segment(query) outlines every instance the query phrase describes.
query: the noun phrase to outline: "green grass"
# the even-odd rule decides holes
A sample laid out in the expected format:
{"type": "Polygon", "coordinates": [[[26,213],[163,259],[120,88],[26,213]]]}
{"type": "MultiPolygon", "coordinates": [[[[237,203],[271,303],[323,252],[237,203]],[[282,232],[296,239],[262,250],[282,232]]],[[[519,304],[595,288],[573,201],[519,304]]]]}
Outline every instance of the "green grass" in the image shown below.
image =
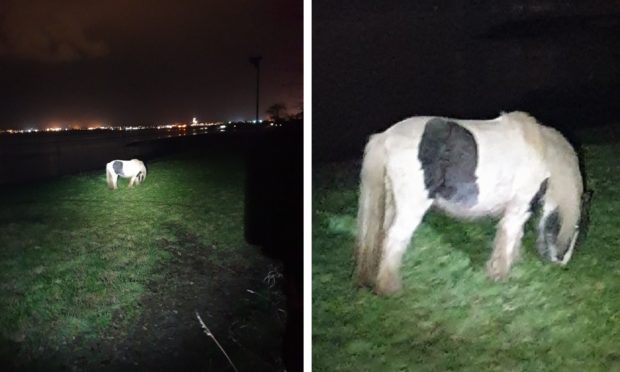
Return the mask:
{"type": "Polygon", "coordinates": [[[590,145],[584,149],[588,188],[594,190],[588,236],[565,268],[540,261],[535,249],[532,221],[527,227],[520,260],[516,262],[508,281],[496,283],[487,279],[484,272],[485,262],[490,254],[495,222],[489,218],[473,222],[457,221],[435,212],[426,215],[405,256],[402,271],[403,291],[393,297],[378,297],[368,290],[355,288],[352,280],[355,219],[357,208],[357,166],[352,163],[324,165],[315,170],[313,205],[313,315],[313,370],[324,371],[620,371],[620,254],[617,244],[620,240],[620,165],[615,145],[590,145]]]}
{"type": "Polygon", "coordinates": [[[109,324],[115,312],[121,312],[126,326],[140,312],[138,301],[148,282],[161,274],[153,269],[171,255],[161,247],[173,245],[184,232],[190,231],[196,240],[215,249],[217,259],[224,260],[233,253],[239,257],[238,247],[243,245],[243,168],[240,158],[196,159],[191,156],[179,156],[150,163],[147,181],[136,188],[127,189],[127,180],[119,180],[119,190],[107,191],[104,171],[91,172],[23,186],[2,187],[0,198],[0,349],[3,359],[28,359],[41,357],[78,338],[97,338],[109,324]],[[6,345],[19,345],[19,355],[11,355],[15,350],[6,345]]]}

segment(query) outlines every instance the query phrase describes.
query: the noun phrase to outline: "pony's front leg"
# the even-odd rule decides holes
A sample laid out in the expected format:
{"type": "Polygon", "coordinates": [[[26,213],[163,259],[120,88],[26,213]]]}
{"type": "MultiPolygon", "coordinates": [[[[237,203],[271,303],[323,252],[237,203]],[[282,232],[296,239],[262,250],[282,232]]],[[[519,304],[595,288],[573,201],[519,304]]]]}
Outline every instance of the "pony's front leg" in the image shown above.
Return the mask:
{"type": "Polygon", "coordinates": [[[137,182],[137,178],[138,177],[134,176],[130,178],[129,186],[128,186],[129,188],[133,187],[136,183],[137,182]]]}
{"type": "Polygon", "coordinates": [[[494,247],[492,255],[490,259],[487,263],[487,274],[491,279],[500,280],[507,276],[514,260],[518,255],[522,237],[523,237],[523,226],[531,214],[528,210],[520,210],[516,211],[508,211],[500,221],[497,230],[494,242],[494,247]]]}

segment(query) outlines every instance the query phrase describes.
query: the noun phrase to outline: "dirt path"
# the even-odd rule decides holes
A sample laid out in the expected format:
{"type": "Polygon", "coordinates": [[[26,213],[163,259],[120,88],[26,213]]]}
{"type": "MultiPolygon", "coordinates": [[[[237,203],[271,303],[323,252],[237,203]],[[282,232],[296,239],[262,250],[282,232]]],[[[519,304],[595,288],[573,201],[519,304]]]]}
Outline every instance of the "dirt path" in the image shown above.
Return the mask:
{"type": "MultiPolygon", "coordinates": [[[[64,370],[81,371],[102,370],[111,371],[137,370],[160,371],[233,371],[229,363],[214,341],[204,334],[195,314],[197,310],[203,320],[228,354],[239,371],[284,371],[282,359],[282,339],[286,315],[286,301],[279,287],[280,277],[265,280],[269,272],[282,272],[276,262],[262,255],[259,249],[246,246],[243,257],[232,259],[222,259],[216,248],[202,246],[194,239],[188,235],[181,246],[164,241],[160,242],[162,248],[169,251],[174,257],[158,268],[161,275],[149,284],[139,304],[142,313],[128,327],[119,326],[124,323],[122,313],[115,314],[111,325],[101,338],[94,340],[77,339],[65,348],[68,354],[55,357],[52,363],[64,370]]],[[[34,366],[44,369],[51,364],[47,360],[34,366]]]]}

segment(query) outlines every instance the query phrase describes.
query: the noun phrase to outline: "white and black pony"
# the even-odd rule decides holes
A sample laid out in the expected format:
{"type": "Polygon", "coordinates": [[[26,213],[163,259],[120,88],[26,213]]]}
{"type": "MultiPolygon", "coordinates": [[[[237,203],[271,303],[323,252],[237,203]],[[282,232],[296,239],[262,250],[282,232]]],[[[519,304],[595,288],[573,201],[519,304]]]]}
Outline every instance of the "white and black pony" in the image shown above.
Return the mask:
{"type": "Polygon", "coordinates": [[[131,160],[114,160],[106,164],[106,174],[108,187],[111,189],[117,189],[117,183],[118,177],[130,178],[129,187],[140,184],[145,180],[147,173],[146,168],[143,162],[137,159],[133,159],[131,160]]]}
{"type": "Polygon", "coordinates": [[[503,113],[494,120],[464,120],[439,117],[413,117],[400,122],[381,133],[373,135],[366,146],[362,167],[358,219],[358,232],[356,252],[356,276],[358,284],[371,286],[380,294],[395,292],[400,288],[400,267],[402,257],[415,230],[430,207],[434,206],[457,218],[472,218],[489,215],[498,216],[499,220],[492,253],[486,268],[489,277],[495,280],[505,278],[518,254],[525,223],[530,216],[535,205],[542,204],[542,212],[538,227],[537,247],[543,257],[560,264],[566,264],[571,258],[579,229],[583,183],[576,154],[569,142],[555,129],[541,125],[526,112],[503,113]]]}

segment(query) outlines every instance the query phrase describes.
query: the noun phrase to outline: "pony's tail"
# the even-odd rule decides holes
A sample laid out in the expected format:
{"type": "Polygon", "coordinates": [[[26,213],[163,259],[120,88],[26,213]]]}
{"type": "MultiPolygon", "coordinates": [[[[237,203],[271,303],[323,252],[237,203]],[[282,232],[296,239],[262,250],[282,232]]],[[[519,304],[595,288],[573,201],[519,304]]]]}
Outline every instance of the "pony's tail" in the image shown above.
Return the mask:
{"type": "Polygon", "coordinates": [[[114,189],[114,179],[113,170],[110,162],[107,164],[106,165],[106,176],[107,184],[109,189],[114,189]]]}
{"type": "Polygon", "coordinates": [[[376,134],[371,137],[365,148],[365,152],[361,170],[361,181],[357,221],[358,229],[355,255],[356,265],[355,275],[358,286],[373,286],[377,276],[378,266],[382,255],[381,248],[384,235],[384,223],[386,190],[385,177],[385,156],[384,138],[382,134],[376,134]]]}
{"type": "Polygon", "coordinates": [[[565,265],[570,259],[579,233],[579,228],[582,205],[583,183],[577,156],[573,148],[559,132],[549,128],[545,128],[546,146],[545,156],[551,172],[548,188],[544,198],[544,214],[542,219],[539,240],[545,239],[547,245],[549,258],[554,261],[565,265]]]}

